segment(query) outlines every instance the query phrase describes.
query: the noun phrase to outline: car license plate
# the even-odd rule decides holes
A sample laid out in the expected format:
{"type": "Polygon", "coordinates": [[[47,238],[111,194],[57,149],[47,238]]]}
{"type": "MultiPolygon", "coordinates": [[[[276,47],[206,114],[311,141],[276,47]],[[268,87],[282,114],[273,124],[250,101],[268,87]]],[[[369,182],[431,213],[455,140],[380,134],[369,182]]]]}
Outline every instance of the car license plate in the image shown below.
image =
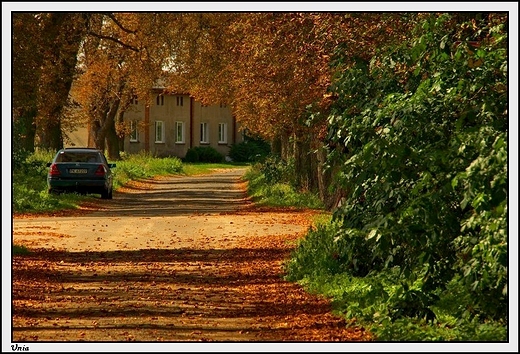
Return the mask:
{"type": "Polygon", "coordinates": [[[69,173],[74,174],[85,174],[87,173],[87,169],[69,169],[69,173]]]}

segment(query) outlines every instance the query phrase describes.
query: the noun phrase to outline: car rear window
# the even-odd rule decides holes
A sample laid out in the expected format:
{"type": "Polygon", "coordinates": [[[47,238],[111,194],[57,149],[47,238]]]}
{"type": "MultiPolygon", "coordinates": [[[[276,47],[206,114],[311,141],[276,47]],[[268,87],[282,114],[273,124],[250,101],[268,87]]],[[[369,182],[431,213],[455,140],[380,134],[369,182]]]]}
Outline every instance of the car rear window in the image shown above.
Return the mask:
{"type": "Polygon", "coordinates": [[[82,153],[76,152],[73,153],[69,152],[62,152],[57,156],[56,161],[57,162],[73,162],[96,163],[100,163],[101,161],[99,154],[95,153],[83,152],[82,153]]]}

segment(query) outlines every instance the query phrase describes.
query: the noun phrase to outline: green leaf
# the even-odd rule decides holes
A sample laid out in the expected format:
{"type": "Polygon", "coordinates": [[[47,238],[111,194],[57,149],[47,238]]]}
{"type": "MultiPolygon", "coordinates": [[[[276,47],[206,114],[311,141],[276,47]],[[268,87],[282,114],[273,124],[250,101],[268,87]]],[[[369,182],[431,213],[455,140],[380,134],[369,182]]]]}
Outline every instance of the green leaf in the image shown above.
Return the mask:
{"type": "Polygon", "coordinates": [[[456,177],[452,179],[451,184],[452,188],[455,189],[457,187],[458,183],[458,178],[456,177]]]}
{"type": "Polygon", "coordinates": [[[474,198],[471,204],[474,209],[476,209],[480,207],[483,202],[484,204],[486,197],[486,196],[483,191],[474,198]]]}
{"type": "Polygon", "coordinates": [[[370,239],[371,239],[377,235],[378,231],[377,229],[372,229],[369,234],[368,234],[366,238],[367,240],[370,239]]]}
{"type": "Polygon", "coordinates": [[[501,149],[505,144],[504,138],[500,137],[498,138],[497,139],[494,144],[494,148],[497,150],[501,149]]]}

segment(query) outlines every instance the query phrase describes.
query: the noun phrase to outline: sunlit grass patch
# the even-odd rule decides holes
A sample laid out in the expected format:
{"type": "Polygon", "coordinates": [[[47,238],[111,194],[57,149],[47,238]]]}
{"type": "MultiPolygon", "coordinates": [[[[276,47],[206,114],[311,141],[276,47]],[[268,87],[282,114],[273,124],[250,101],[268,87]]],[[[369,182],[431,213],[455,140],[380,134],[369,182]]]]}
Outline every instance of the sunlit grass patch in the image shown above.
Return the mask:
{"type": "Polygon", "coordinates": [[[308,191],[297,191],[290,183],[282,181],[270,184],[265,175],[259,170],[255,168],[252,168],[246,173],[245,178],[248,182],[248,194],[257,205],[265,206],[286,207],[294,207],[316,209],[323,209],[323,204],[318,196],[308,191]]]}

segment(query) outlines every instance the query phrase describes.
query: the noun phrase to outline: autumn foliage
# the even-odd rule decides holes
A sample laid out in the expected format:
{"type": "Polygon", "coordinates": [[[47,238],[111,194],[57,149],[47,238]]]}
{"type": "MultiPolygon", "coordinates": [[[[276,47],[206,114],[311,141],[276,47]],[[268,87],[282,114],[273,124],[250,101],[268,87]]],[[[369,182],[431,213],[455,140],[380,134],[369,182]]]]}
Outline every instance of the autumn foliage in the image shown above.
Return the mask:
{"type": "Polygon", "coordinates": [[[170,92],[186,92],[204,103],[226,103],[238,121],[252,136],[267,139],[282,165],[291,167],[294,185],[299,189],[318,193],[327,208],[334,209],[334,226],[334,237],[318,237],[323,253],[316,256],[313,241],[298,249],[313,266],[294,265],[299,280],[316,275],[314,260],[323,259],[325,272],[361,278],[377,274],[376,278],[398,273],[399,290],[375,287],[383,298],[393,295],[391,305],[368,314],[393,321],[406,317],[436,319],[435,306],[453,288],[464,295],[464,306],[453,311],[476,321],[506,321],[508,313],[508,92],[508,13],[355,13],[351,12],[165,13],[118,13],[59,14],[23,13],[13,15],[13,73],[13,118],[17,153],[38,146],[57,148],[62,141],[60,129],[81,119],[90,125],[95,147],[108,148],[110,158],[119,158],[119,143],[128,131],[122,116],[134,94],[147,103],[150,87],[158,83],[170,92]]]}

